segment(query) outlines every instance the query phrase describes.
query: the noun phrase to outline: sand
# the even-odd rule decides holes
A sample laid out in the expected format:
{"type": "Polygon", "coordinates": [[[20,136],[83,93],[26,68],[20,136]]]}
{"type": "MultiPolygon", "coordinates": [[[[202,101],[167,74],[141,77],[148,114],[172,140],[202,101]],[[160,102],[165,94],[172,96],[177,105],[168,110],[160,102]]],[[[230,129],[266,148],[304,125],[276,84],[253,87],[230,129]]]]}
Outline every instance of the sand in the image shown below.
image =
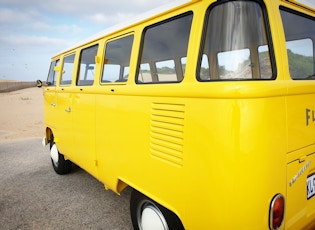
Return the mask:
{"type": "Polygon", "coordinates": [[[27,89],[19,90],[7,93],[0,93],[0,104],[1,108],[0,113],[0,143],[15,140],[33,138],[42,137],[44,136],[43,113],[43,97],[41,88],[32,87],[27,89]]]}

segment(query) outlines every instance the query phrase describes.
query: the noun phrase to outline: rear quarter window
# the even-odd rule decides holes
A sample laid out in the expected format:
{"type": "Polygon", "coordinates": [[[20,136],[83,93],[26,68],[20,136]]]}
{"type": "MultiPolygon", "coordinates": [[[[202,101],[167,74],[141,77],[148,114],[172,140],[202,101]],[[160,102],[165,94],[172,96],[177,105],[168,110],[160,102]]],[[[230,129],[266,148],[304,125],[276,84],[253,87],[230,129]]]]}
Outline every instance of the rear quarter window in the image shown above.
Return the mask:
{"type": "Polygon", "coordinates": [[[275,78],[275,67],[269,30],[267,26],[267,16],[263,6],[257,2],[241,1],[224,2],[210,6],[207,12],[204,29],[203,39],[201,45],[202,49],[200,53],[199,64],[197,72],[197,79],[200,81],[240,80],[266,80],[275,78]]]}

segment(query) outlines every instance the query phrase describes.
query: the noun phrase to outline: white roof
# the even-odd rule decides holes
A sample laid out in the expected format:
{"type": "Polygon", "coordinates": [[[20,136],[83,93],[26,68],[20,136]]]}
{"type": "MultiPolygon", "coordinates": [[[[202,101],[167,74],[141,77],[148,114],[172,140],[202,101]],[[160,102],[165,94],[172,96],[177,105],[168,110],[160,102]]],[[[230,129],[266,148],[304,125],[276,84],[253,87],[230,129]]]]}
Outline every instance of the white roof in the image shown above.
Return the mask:
{"type": "Polygon", "coordinates": [[[70,50],[74,48],[89,42],[100,38],[124,28],[131,26],[140,22],[155,15],[161,14],[162,13],[166,11],[180,6],[190,2],[194,0],[176,0],[168,4],[164,5],[163,5],[157,8],[144,13],[137,16],[127,21],[108,28],[94,35],[83,40],[67,49],[65,50],[70,50]]]}
{"type": "Polygon", "coordinates": [[[315,1],[313,0],[294,0],[298,3],[300,3],[308,7],[315,9],[315,1]]]}

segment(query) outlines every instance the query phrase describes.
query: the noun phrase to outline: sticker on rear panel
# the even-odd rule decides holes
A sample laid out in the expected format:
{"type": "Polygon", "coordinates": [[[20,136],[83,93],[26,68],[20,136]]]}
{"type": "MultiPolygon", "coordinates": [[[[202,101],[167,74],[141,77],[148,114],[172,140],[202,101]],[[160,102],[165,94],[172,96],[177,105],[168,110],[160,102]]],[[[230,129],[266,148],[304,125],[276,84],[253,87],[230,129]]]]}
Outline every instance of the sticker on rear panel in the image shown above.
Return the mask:
{"type": "Polygon", "coordinates": [[[314,196],[315,196],[315,174],[313,174],[307,177],[307,198],[308,200],[314,196]]]}

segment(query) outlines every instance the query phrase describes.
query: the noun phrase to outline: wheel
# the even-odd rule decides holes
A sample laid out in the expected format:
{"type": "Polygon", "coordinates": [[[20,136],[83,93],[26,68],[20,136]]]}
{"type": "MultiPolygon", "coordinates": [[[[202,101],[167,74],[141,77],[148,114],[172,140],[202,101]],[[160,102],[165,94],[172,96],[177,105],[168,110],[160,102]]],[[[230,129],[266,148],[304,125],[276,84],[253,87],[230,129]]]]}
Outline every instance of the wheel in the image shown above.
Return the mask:
{"type": "Polygon", "coordinates": [[[144,195],[134,189],[131,194],[130,203],[130,209],[132,222],[134,230],[184,230],[184,227],[179,219],[174,213],[160,205],[144,195]]]}
{"type": "Polygon", "coordinates": [[[63,155],[59,153],[56,143],[54,142],[54,138],[52,135],[50,142],[50,154],[53,167],[56,173],[61,175],[69,173],[71,170],[71,165],[72,165],[71,161],[67,160],[65,160],[63,155]]]}

